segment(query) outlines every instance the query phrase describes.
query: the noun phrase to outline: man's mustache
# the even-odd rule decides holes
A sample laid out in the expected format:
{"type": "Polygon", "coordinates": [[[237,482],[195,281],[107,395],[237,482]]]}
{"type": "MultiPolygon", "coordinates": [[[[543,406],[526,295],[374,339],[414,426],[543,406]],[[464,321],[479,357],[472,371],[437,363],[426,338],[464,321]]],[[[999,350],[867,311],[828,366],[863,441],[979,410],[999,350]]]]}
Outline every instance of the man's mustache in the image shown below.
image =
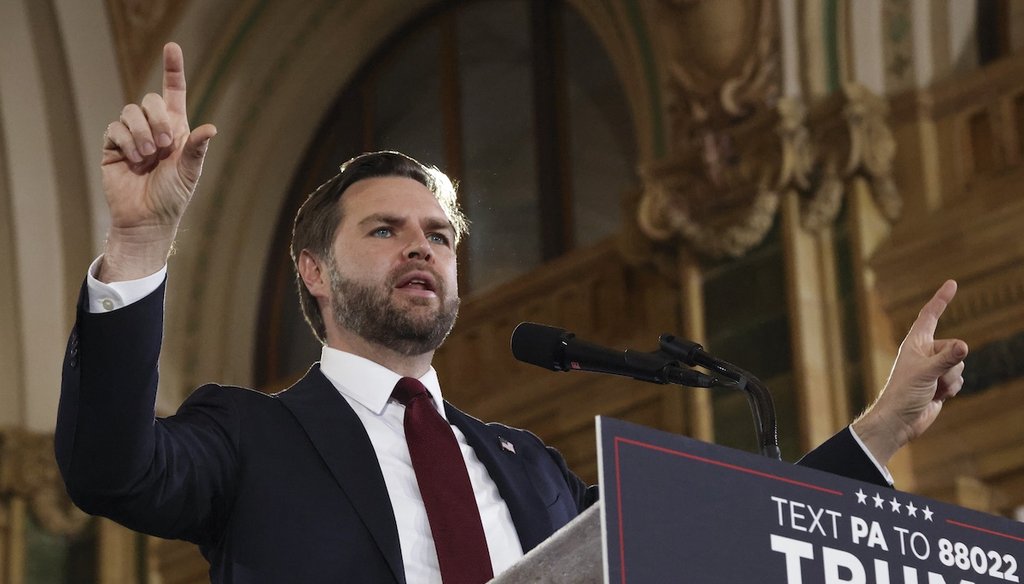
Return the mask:
{"type": "Polygon", "coordinates": [[[411,272],[421,271],[429,273],[433,279],[435,291],[437,295],[443,298],[447,288],[447,284],[438,271],[425,262],[414,262],[404,264],[394,269],[389,276],[387,280],[387,285],[389,289],[397,286],[398,282],[411,272]]]}

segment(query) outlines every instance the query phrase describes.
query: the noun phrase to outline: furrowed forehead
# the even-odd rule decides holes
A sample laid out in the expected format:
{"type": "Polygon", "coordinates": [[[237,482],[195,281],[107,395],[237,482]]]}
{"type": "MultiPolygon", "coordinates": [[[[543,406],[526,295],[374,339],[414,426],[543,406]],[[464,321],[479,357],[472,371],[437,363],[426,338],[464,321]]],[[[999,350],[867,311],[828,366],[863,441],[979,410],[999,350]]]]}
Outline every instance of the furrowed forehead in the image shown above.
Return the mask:
{"type": "Polygon", "coordinates": [[[389,223],[407,220],[415,216],[417,221],[425,224],[429,221],[431,226],[438,227],[452,228],[451,220],[430,190],[416,180],[403,177],[378,177],[360,181],[349,186],[338,202],[343,218],[343,222],[360,225],[371,220],[384,220],[389,223]]]}

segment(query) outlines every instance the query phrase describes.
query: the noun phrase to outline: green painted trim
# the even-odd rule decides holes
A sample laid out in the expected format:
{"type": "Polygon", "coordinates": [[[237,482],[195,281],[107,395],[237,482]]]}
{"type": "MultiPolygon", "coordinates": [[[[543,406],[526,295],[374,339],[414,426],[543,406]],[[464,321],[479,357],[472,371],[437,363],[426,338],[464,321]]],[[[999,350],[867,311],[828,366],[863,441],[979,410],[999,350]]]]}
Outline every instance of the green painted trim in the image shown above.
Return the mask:
{"type": "Polygon", "coordinates": [[[824,0],[823,11],[823,32],[826,55],[826,87],[829,94],[833,93],[839,89],[840,81],[838,36],[838,0],[824,0]]]}
{"type": "Polygon", "coordinates": [[[640,49],[643,68],[650,98],[649,104],[651,116],[653,152],[656,157],[662,157],[666,154],[665,132],[662,109],[659,97],[661,92],[652,44],[643,20],[637,0],[626,0],[624,4],[627,9],[630,22],[640,49]]]}
{"type": "Polygon", "coordinates": [[[268,0],[257,0],[253,8],[247,15],[231,40],[227,49],[222,53],[206,86],[204,91],[190,115],[191,119],[200,120],[204,118],[217,87],[237,55],[245,39],[261,17],[268,4],[268,0]]]}

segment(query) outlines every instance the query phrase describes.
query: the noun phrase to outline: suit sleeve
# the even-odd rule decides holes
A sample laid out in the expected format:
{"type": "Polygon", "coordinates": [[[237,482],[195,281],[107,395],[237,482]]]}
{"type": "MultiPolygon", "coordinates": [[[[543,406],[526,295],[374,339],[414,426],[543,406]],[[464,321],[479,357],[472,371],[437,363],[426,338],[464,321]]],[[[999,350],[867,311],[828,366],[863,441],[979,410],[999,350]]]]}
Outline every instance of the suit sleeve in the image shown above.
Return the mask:
{"type": "Polygon", "coordinates": [[[836,434],[800,459],[797,464],[853,479],[872,483],[885,487],[892,487],[889,483],[853,436],[849,426],[836,434]]]}
{"type": "Polygon", "coordinates": [[[70,335],[64,361],[60,403],[55,434],[56,459],[71,499],[86,512],[108,517],[140,532],[204,543],[216,538],[230,503],[237,466],[238,416],[232,392],[211,387],[199,389],[173,417],[156,420],[154,415],[163,324],[164,284],[157,290],[136,303],[108,313],[92,314],[87,309],[88,297],[84,286],[80,297],[76,324],[70,335]]]}
{"type": "Polygon", "coordinates": [[[581,513],[599,500],[599,489],[598,485],[588,485],[573,472],[569,468],[563,457],[557,449],[549,446],[544,446],[563,476],[576,506],[577,513],[581,513]]]}

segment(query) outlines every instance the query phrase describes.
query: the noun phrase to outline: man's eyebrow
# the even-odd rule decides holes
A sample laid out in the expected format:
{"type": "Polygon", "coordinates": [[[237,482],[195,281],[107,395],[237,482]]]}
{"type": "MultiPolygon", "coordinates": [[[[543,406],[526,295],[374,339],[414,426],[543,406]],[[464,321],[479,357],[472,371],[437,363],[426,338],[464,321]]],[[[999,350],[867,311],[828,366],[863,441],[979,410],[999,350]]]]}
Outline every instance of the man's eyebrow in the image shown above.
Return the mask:
{"type": "Polygon", "coordinates": [[[376,213],[368,216],[359,221],[358,225],[363,226],[370,224],[376,224],[381,223],[389,225],[402,225],[406,220],[400,217],[383,213],[376,213]]]}
{"type": "MultiPolygon", "coordinates": [[[[362,219],[358,224],[361,228],[373,224],[382,224],[392,226],[402,226],[407,222],[407,218],[385,213],[374,213],[362,219]]],[[[446,230],[454,233],[455,229],[451,222],[446,218],[433,217],[425,219],[423,227],[427,230],[446,230]]]]}
{"type": "Polygon", "coordinates": [[[436,218],[430,218],[425,221],[424,228],[430,230],[448,230],[454,233],[455,229],[451,222],[446,219],[436,218]]]}

